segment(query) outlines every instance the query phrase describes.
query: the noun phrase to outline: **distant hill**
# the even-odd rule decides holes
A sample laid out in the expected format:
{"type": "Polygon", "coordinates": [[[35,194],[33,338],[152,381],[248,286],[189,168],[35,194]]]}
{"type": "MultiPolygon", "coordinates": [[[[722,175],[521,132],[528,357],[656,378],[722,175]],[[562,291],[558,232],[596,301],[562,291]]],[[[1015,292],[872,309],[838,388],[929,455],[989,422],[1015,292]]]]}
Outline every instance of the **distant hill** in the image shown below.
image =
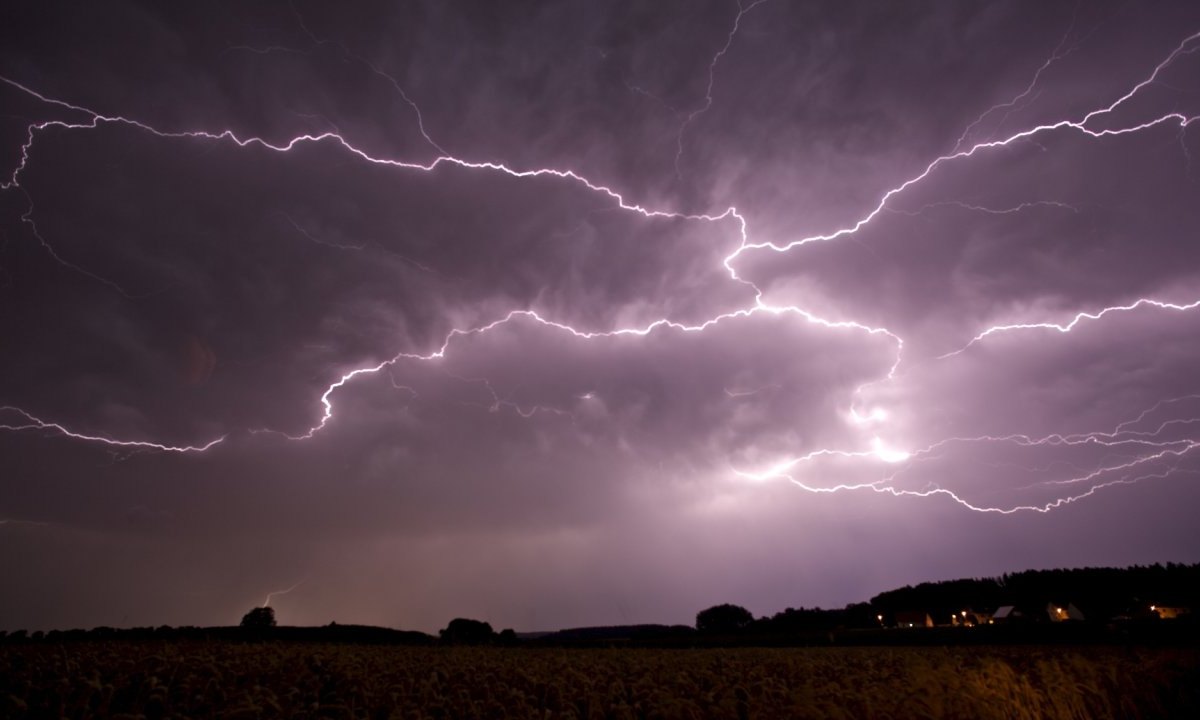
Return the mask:
{"type": "Polygon", "coordinates": [[[296,642],[316,642],[399,645],[431,645],[437,642],[436,638],[425,633],[362,625],[343,625],[332,623],[326,626],[308,627],[281,626],[262,629],[249,629],[235,626],[203,627],[190,626],[174,627],[169,626],[124,628],[99,627],[90,629],[55,630],[28,634],[23,631],[7,633],[0,632],[0,642],[8,641],[43,640],[52,642],[65,641],[130,640],[208,641],[215,640],[259,640],[266,639],[296,642]]]}
{"type": "Polygon", "coordinates": [[[696,631],[690,626],[680,625],[640,624],[638,625],[602,626],[571,628],[545,633],[524,634],[524,639],[539,644],[568,644],[572,645],[603,644],[607,645],[624,643],[637,644],[651,644],[682,639],[690,640],[696,631]]]}

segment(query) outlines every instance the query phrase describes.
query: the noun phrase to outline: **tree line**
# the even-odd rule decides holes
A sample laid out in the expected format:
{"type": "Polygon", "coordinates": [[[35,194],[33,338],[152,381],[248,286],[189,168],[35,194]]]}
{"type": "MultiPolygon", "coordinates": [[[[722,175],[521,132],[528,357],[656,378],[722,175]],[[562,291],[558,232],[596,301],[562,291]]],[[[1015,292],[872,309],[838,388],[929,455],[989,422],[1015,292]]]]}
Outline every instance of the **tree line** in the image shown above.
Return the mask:
{"type": "Polygon", "coordinates": [[[836,609],[790,608],[756,619],[746,608],[731,604],[715,605],[697,613],[694,625],[648,625],[576,628],[522,637],[511,629],[496,632],[488,622],[466,618],[454,618],[436,637],[420,632],[333,623],[319,627],[279,627],[271,607],[255,607],[244,615],[238,627],[148,627],[124,629],[105,627],[48,632],[0,631],[0,642],[124,639],[265,639],[402,644],[511,645],[528,642],[551,644],[601,644],[617,642],[672,645],[724,638],[787,638],[814,642],[837,631],[877,630],[893,625],[898,614],[915,611],[929,614],[937,624],[946,624],[950,617],[966,611],[988,613],[1006,604],[1027,609],[1032,617],[1049,604],[1074,605],[1093,623],[1117,620],[1143,621],[1157,619],[1152,607],[1200,608],[1200,564],[1167,563],[1123,568],[1097,568],[1030,570],[998,576],[923,583],[882,592],[867,601],[836,609]]]}

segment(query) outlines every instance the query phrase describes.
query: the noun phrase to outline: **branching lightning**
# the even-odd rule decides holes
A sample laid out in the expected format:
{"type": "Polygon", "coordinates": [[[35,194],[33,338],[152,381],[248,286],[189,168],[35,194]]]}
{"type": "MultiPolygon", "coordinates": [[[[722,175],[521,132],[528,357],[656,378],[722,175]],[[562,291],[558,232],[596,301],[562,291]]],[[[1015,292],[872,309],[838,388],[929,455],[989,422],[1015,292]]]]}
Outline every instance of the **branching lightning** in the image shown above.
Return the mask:
{"type": "Polygon", "coordinates": [[[19,408],[11,406],[0,406],[0,430],[13,431],[41,431],[78,440],[86,441],[129,450],[146,450],[181,453],[204,452],[222,443],[228,436],[221,436],[198,445],[171,445],[142,440],[115,439],[101,435],[93,435],[72,431],[58,423],[43,420],[19,408]],[[15,420],[2,420],[6,416],[15,416],[15,420]]]}
{"type": "Polygon", "coordinates": [[[675,171],[677,177],[681,182],[683,178],[680,165],[684,151],[684,135],[690,125],[699,117],[709,110],[713,103],[713,90],[717,65],[731,47],[740,27],[741,22],[744,16],[766,0],[755,0],[747,6],[743,6],[741,0],[737,0],[738,10],[724,44],[716,53],[709,64],[707,82],[704,99],[700,106],[686,115],[677,132],[677,149],[675,157],[675,171]]]}
{"type": "MultiPolygon", "coordinates": [[[[41,247],[59,264],[132,297],[118,285],[63,257],[36,229],[33,200],[20,182],[33,159],[36,139],[49,133],[95,131],[107,126],[124,126],[165,139],[229,144],[238,148],[285,154],[308,143],[334,145],[355,160],[400,171],[430,173],[444,165],[516,179],[550,178],[577,185],[610,201],[616,209],[649,218],[669,218],[693,223],[736,223],[740,244],[721,261],[730,280],[746,288],[754,300],[693,324],[662,317],[635,327],[584,329],[527,308],[513,309],[486,323],[450,330],[436,349],[428,352],[401,352],[381,362],[349,370],[328,385],[318,398],[322,411],[317,422],[298,434],[266,429],[298,441],[312,438],[336,418],[334,399],[338,391],[359,378],[386,372],[394,388],[416,394],[413,389],[397,383],[391,372],[400,361],[434,362],[443,359],[460,340],[515,323],[529,323],[585,341],[668,332],[701,333],[716,325],[762,315],[792,317],[828,331],[849,332],[886,338],[896,348],[893,362],[883,376],[857,388],[846,414],[851,425],[862,428],[887,424],[888,414],[883,409],[855,407],[864,389],[895,379],[905,341],[891,330],[850,320],[829,320],[797,305],[771,305],[758,286],[738,274],[736,264],[744,254],[759,252],[788,253],[809,244],[850,238],[885,213],[916,214],[947,205],[990,214],[1009,214],[1040,207],[1079,212],[1065,203],[1041,199],[1002,209],[958,202],[932,203],[912,212],[893,207],[893,201],[946,165],[963,162],[1049,133],[1072,132],[1093,139],[1124,136],[1174,126],[1182,133],[1200,116],[1175,111],[1120,124],[1109,119],[1146,87],[1159,82],[1160,75],[1180,57],[1200,51],[1200,32],[1185,37],[1146,77],[1111,102],[1073,119],[1059,119],[1012,132],[1005,137],[967,144],[979,125],[996,112],[1009,113],[1034,94],[1043,73],[1075,50],[1081,40],[1069,45],[1070,30],[1019,96],[986,110],[964,130],[951,152],[936,157],[919,172],[884,192],[866,214],[840,228],[787,241],[751,240],[746,217],[732,206],[720,212],[694,214],[650,207],[626,198],[620,191],[567,167],[514,168],[502,162],[473,160],[448,154],[427,133],[419,109],[393,76],[339,45],[343,54],[388,81],[413,110],[423,138],[441,154],[425,163],[373,154],[338,131],[297,135],[282,141],[227,130],[161,129],[135,118],[109,114],[46,95],[14,79],[0,77],[5,86],[73,117],[30,123],[15,166],[0,185],[0,190],[25,193],[29,209],[21,218],[41,247]]],[[[974,512],[1008,514],[1024,511],[1044,513],[1093,495],[1102,489],[1193,470],[1178,467],[1200,444],[1200,439],[1171,439],[1168,433],[1189,428],[1198,418],[1174,418],[1161,421],[1151,429],[1136,430],[1148,417],[1187,398],[1166,399],[1109,431],[1066,435],[947,438],[920,449],[895,448],[877,434],[864,435],[861,447],[816,449],[777,462],[760,471],[732,470],[737,477],[758,482],[780,477],[813,494],[865,490],[900,497],[944,497],[974,512]],[[907,490],[894,484],[901,474],[940,457],[956,444],[1005,443],[1023,447],[1099,445],[1141,449],[1131,456],[1053,481],[1056,485],[1086,487],[1077,493],[1040,503],[985,505],[966,500],[962,494],[938,486],[907,490]],[[850,460],[896,466],[896,471],[876,481],[822,486],[796,477],[802,465],[829,460],[850,460]]],[[[0,430],[46,433],[115,447],[178,453],[205,452],[225,441],[225,435],[194,445],[175,445],[81,433],[11,405],[0,407],[0,430]]],[[[986,328],[960,348],[937,359],[949,359],[998,333],[1034,329],[1069,333],[1082,322],[1145,307],[1184,312],[1200,308],[1200,300],[1182,305],[1144,297],[1134,302],[1076,314],[1070,322],[1019,322],[986,328]]],[[[739,7],[727,40],[710,61],[704,103],[688,114],[679,127],[675,162],[677,175],[687,128],[712,106],[717,65],[731,47],[743,17],[766,0],[739,7]]],[[[499,395],[486,379],[466,378],[484,383],[492,396],[491,410],[507,406],[525,418],[543,410],[569,415],[568,411],[537,406],[531,409],[499,395]]],[[[313,242],[349,250],[362,248],[320,241],[288,216],[297,231],[313,242]]],[[[731,401],[768,389],[724,389],[731,401]]],[[[265,608],[273,596],[293,591],[300,584],[266,595],[265,608]]],[[[299,19],[314,44],[330,43],[311,34],[299,19]]],[[[289,48],[246,48],[261,53],[289,48]]]]}
{"type": "MultiPolygon", "coordinates": [[[[778,479],[786,480],[807,491],[820,494],[866,490],[898,497],[925,498],[943,496],[971,511],[1006,515],[1026,511],[1045,513],[1091,496],[1104,488],[1132,484],[1149,479],[1161,479],[1177,472],[1200,474],[1197,470],[1179,468],[1178,463],[1200,446],[1200,439],[1155,440],[1169,425],[1195,423],[1198,419],[1166,421],[1153,432],[1138,432],[1136,438],[1121,438],[1132,433],[1118,429],[1135,420],[1120,424],[1114,431],[1068,435],[1052,435],[1036,439],[1021,435],[994,437],[950,438],[911,453],[899,454],[893,457],[878,448],[872,453],[854,453],[820,450],[780,463],[758,472],[733,470],[738,477],[757,482],[778,479]],[[1038,504],[1016,504],[1007,506],[985,505],[970,502],[960,494],[946,488],[905,489],[894,485],[899,475],[920,461],[938,457],[935,451],[958,443],[1012,443],[1024,446],[1074,446],[1094,444],[1111,446],[1129,443],[1142,446],[1146,454],[1129,456],[1124,461],[1111,463],[1102,458],[1098,467],[1090,470],[1080,470],[1076,475],[1037,484],[1062,486],[1085,485],[1085,490],[1038,504]],[[803,481],[792,474],[791,470],[800,463],[827,456],[868,458],[872,456],[885,462],[913,461],[899,471],[877,481],[820,486],[803,481]],[[1148,466],[1152,467],[1157,463],[1165,464],[1167,469],[1156,472],[1144,470],[1148,466]]],[[[1067,463],[1061,463],[1064,467],[1078,469],[1067,463]]]]}
{"type": "Polygon", "coordinates": [[[992,326],[973,337],[967,344],[956,350],[941,355],[937,359],[946,359],[962,353],[977,343],[994,334],[1022,330],[1051,330],[1064,334],[1071,332],[1082,322],[1099,320],[1109,314],[1133,311],[1145,307],[1149,307],[1180,312],[1189,311],[1200,307],[1200,300],[1184,304],[1165,302],[1147,298],[1141,298],[1130,304],[1106,307],[1098,311],[1077,313],[1071,320],[1065,323],[1044,322],[1020,323],[992,326]]]}
{"type": "Polygon", "coordinates": [[[963,150],[956,150],[936,158],[925,166],[921,172],[885,192],[871,211],[851,224],[828,233],[811,235],[779,245],[772,242],[745,243],[733,256],[751,250],[770,250],[782,253],[810,243],[830,241],[853,235],[876,219],[894,197],[929,177],[935,170],[948,163],[968,159],[987,151],[1002,148],[1038,135],[1059,130],[1072,130],[1094,139],[1132,134],[1173,124],[1180,128],[1185,128],[1200,117],[1171,112],[1141,122],[1114,128],[1093,129],[1087,126],[1096,120],[1112,113],[1143,89],[1155,82],[1163,71],[1181,56],[1200,49],[1200,45],[1192,47],[1200,38],[1200,31],[1187,37],[1161,62],[1156,66],[1151,74],[1109,105],[1090,111],[1078,120],[1065,119],[1039,125],[1016,132],[1003,139],[979,142],[963,150]]]}
{"type": "MultiPolygon", "coordinates": [[[[351,51],[342,43],[318,37],[309,27],[300,11],[292,4],[292,10],[296,18],[297,23],[314,47],[331,46],[337,49],[345,60],[358,63],[367,68],[375,75],[387,81],[401,99],[413,111],[419,132],[427,144],[443,155],[450,154],[434,141],[426,129],[420,108],[417,103],[410,98],[399,81],[392,75],[383,70],[379,65],[351,51]]],[[[243,45],[230,47],[229,51],[246,51],[261,55],[277,52],[283,52],[307,55],[311,52],[283,46],[256,47],[243,45]]]]}
{"type": "Polygon", "coordinates": [[[959,152],[976,128],[995,112],[1004,111],[1003,115],[997,124],[997,128],[1001,127],[1015,109],[1028,100],[1032,102],[1031,94],[1036,98],[1035,91],[1042,76],[1046,72],[1056,63],[1064,59],[1072,53],[1086,40],[1086,36],[1075,41],[1068,45],[1074,30],[1078,8],[1078,4],[1067,30],[1047,60],[1036,70],[1026,88],[1020,93],[1009,100],[990,107],[982,113],[965,128],[955,145],[954,150],[959,152]]]}

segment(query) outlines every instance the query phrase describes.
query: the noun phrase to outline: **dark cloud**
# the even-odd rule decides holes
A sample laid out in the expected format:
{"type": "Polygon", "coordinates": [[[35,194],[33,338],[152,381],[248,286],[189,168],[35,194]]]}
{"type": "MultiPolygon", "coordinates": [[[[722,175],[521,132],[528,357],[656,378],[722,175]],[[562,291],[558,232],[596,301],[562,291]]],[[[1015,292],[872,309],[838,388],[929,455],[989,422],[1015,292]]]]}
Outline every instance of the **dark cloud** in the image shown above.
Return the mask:
{"type": "Polygon", "coordinates": [[[371,622],[432,630],[461,614],[527,629],[611,622],[687,622],[700,607],[732,600],[762,613],[799,605],[840,605],[904,583],[1045,566],[1195,560],[1196,422],[1197,203],[1195,70],[1200,14],[1187,3],[896,5],[768,2],[756,3],[506,3],[359,5],[352,11],[287,2],[212,6],[80,5],[62,13],[20,2],[1,10],[0,231],[0,505],[0,616],[9,627],[233,622],[249,607],[271,597],[284,623],[371,622]],[[1148,85],[1086,128],[1046,129],[995,147],[970,148],[1111,106],[1187,43],[1148,85]]]}

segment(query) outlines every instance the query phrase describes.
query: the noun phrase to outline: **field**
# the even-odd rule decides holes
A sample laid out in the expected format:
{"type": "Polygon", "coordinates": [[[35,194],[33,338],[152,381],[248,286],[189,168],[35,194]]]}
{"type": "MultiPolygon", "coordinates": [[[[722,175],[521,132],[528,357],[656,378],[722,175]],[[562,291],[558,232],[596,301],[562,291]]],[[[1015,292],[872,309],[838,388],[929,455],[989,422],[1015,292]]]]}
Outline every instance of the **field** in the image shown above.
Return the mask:
{"type": "Polygon", "coordinates": [[[275,643],[115,641],[0,645],[0,717],[9,718],[501,718],[851,718],[1118,718],[1200,717],[1200,648],[1014,647],[723,649],[692,650],[404,647],[275,643]]]}

